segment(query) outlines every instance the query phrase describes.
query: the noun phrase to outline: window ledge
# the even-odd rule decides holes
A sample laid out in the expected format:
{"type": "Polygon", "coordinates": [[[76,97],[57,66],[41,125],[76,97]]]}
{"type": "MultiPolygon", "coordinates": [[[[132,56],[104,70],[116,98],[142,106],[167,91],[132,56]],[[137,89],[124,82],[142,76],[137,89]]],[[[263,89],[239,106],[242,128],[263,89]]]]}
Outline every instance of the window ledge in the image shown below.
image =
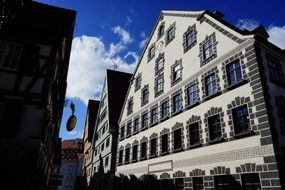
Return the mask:
{"type": "Polygon", "coordinates": [[[144,127],[143,129],[142,127],[140,131],[143,131],[147,129],[149,127],[144,127]]]}
{"type": "Polygon", "coordinates": [[[197,101],[194,103],[186,106],[188,107],[184,108],[187,109],[187,110],[192,108],[200,104],[200,103],[201,102],[197,101]]]}
{"type": "Polygon", "coordinates": [[[226,141],[225,140],[224,138],[220,137],[221,138],[217,138],[209,141],[209,144],[214,144],[222,142],[226,141]]]}
{"type": "Polygon", "coordinates": [[[147,158],[146,157],[142,157],[141,159],[140,157],[140,161],[146,160],[147,158]]]}
{"type": "Polygon", "coordinates": [[[161,154],[159,155],[163,156],[169,154],[169,152],[167,151],[165,152],[161,152],[161,154]]]}
{"type": "Polygon", "coordinates": [[[150,158],[156,158],[157,157],[156,153],[155,155],[151,155],[150,158]]]}
{"type": "Polygon", "coordinates": [[[251,130],[246,130],[248,131],[243,131],[239,133],[234,135],[234,138],[238,139],[239,138],[250,136],[255,134],[255,132],[251,130]]]}
{"type": "Polygon", "coordinates": [[[178,149],[174,149],[173,152],[175,153],[183,151],[183,148],[176,148],[178,149]]]}
{"type": "Polygon", "coordinates": [[[118,167],[119,166],[123,165],[123,163],[118,163],[118,167]]]}
{"type": "Polygon", "coordinates": [[[201,147],[201,143],[196,143],[194,144],[189,146],[189,149],[193,149],[196,148],[201,147]]]}
{"type": "Polygon", "coordinates": [[[221,92],[220,91],[216,91],[216,92],[212,94],[205,97],[204,100],[208,100],[213,98],[221,94],[221,92]]]}
{"type": "Polygon", "coordinates": [[[124,140],[124,137],[120,137],[119,141],[120,139],[120,141],[124,140]]]}
{"type": "Polygon", "coordinates": [[[249,81],[247,80],[241,79],[243,80],[241,80],[234,84],[228,86],[227,89],[230,90],[231,90],[240,86],[242,86],[242,85],[247,83],[249,81]]]}
{"type": "Polygon", "coordinates": [[[137,131],[133,132],[133,136],[134,135],[138,133],[138,129],[137,131]]]}
{"type": "Polygon", "coordinates": [[[180,110],[173,113],[172,112],[172,116],[173,116],[177,115],[183,111],[181,107],[180,110]]]}
{"type": "Polygon", "coordinates": [[[206,65],[209,61],[212,61],[210,60],[216,57],[216,55],[214,52],[213,54],[206,58],[203,58],[202,65],[202,66],[206,65]]]}
{"type": "Polygon", "coordinates": [[[149,127],[152,127],[158,124],[158,121],[155,122],[150,124],[149,127]]]}
{"type": "Polygon", "coordinates": [[[131,135],[132,134],[127,134],[125,138],[129,138],[131,135]]]}
{"type": "Polygon", "coordinates": [[[131,163],[129,161],[125,161],[124,163],[125,165],[131,163]]]}
{"type": "Polygon", "coordinates": [[[138,161],[139,160],[136,159],[132,160],[132,163],[134,163],[138,161]]]}
{"type": "Polygon", "coordinates": [[[161,118],[160,122],[162,122],[170,118],[168,117],[170,116],[165,116],[167,117],[161,118]]]}

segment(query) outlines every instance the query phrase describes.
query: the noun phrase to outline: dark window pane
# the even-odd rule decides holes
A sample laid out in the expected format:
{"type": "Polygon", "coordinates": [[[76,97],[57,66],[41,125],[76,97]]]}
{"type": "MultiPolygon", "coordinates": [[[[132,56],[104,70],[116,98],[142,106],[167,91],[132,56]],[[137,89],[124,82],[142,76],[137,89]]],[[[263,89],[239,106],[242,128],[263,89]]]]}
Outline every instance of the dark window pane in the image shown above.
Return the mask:
{"type": "Polygon", "coordinates": [[[192,104],[196,103],[197,99],[197,86],[195,85],[193,85],[187,88],[187,99],[188,105],[194,105],[192,104]]]}
{"type": "Polygon", "coordinates": [[[204,189],[203,178],[201,177],[194,177],[192,178],[193,182],[193,190],[203,190],[204,189]]]}
{"type": "Polygon", "coordinates": [[[168,116],[168,102],[163,102],[161,105],[161,117],[162,119],[168,116]]]}
{"type": "Polygon", "coordinates": [[[129,163],[130,152],[130,148],[127,148],[125,151],[125,163],[129,163]]]}
{"type": "Polygon", "coordinates": [[[132,159],[133,161],[137,161],[138,145],[134,145],[136,146],[133,146],[132,159]]]}
{"type": "Polygon", "coordinates": [[[184,188],[184,182],[183,178],[175,178],[175,190],[183,190],[184,188]]]}
{"type": "Polygon", "coordinates": [[[218,115],[214,115],[216,116],[209,117],[208,120],[209,130],[209,134],[210,140],[214,140],[220,138],[222,134],[221,131],[220,120],[220,116],[218,115]]]}
{"type": "Polygon", "coordinates": [[[157,139],[155,138],[151,140],[151,150],[150,154],[151,156],[155,156],[157,153],[156,154],[157,150],[156,152],[157,146],[157,139]]]}
{"type": "Polygon", "coordinates": [[[122,164],[123,158],[123,150],[120,150],[119,153],[119,164],[122,164]]]}
{"type": "Polygon", "coordinates": [[[237,83],[242,80],[242,74],[239,60],[237,60],[227,65],[227,69],[228,81],[228,85],[233,85],[237,83]]]}
{"type": "Polygon", "coordinates": [[[146,146],[147,146],[146,142],[142,142],[144,143],[141,143],[141,159],[145,159],[146,157],[146,146]]]}
{"type": "Polygon", "coordinates": [[[175,150],[183,148],[182,147],[182,133],[181,129],[178,129],[174,131],[174,148],[175,150]]]}
{"type": "Polygon", "coordinates": [[[248,174],[243,174],[241,175],[242,181],[243,190],[261,190],[260,180],[259,178],[259,174],[257,173],[252,173],[248,174]]]}
{"type": "Polygon", "coordinates": [[[242,188],[239,182],[238,182],[230,175],[223,175],[219,176],[214,176],[215,190],[242,190],[242,188]]]}
{"type": "Polygon", "coordinates": [[[163,134],[161,138],[162,142],[161,148],[162,146],[161,150],[163,154],[164,153],[168,152],[168,134],[164,134],[164,136],[163,134]]]}
{"type": "Polygon", "coordinates": [[[206,94],[208,96],[212,95],[212,94],[216,93],[217,89],[217,86],[215,73],[214,73],[210,75],[205,78],[206,94]]]}
{"type": "Polygon", "coordinates": [[[181,101],[180,94],[178,94],[174,96],[173,99],[173,113],[175,113],[179,111],[180,111],[181,105],[181,101]]]}
{"type": "Polygon", "coordinates": [[[249,122],[248,114],[248,110],[246,105],[244,105],[239,107],[238,107],[232,110],[233,117],[234,123],[234,128],[235,134],[238,134],[245,131],[249,130],[250,125],[249,122]]]}
{"type": "Polygon", "coordinates": [[[197,121],[196,123],[194,123],[190,125],[189,124],[190,139],[190,145],[192,145],[200,143],[199,130],[199,125],[197,121]]]}

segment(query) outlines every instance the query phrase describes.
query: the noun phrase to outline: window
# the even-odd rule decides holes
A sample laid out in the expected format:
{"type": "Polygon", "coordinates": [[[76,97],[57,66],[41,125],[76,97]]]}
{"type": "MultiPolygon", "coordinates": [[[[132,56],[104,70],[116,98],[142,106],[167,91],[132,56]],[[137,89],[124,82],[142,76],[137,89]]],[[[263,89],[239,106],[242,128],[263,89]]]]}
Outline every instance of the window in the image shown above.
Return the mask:
{"type": "Polygon", "coordinates": [[[185,44],[187,48],[191,46],[195,41],[196,40],[194,32],[194,30],[191,30],[190,32],[186,34],[185,39],[186,37],[186,41],[185,42],[187,43],[185,44]]]}
{"type": "Polygon", "coordinates": [[[106,143],[106,148],[109,146],[110,142],[110,138],[111,137],[107,138],[106,143]]]}
{"type": "Polygon", "coordinates": [[[166,42],[167,44],[172,41],[175,37],[175,28],[176,27],[172,26],[168,29],[167,33],[166,42]]]}
{"type": "Polygon", "coordinates": [[[146,150],[147,142],[142,142],[141,145],[141,160],[146,159],[146,150]]]}
{"type": "Polygon", "coordinates": [[[148,86],[144,87],[144,89],[142,91],[142,106],[148,103],[149,99],[149,93],[148,86]]]}
{"type": "Polygon", "coordinates": [[[221,138],[222,133],[221,132],[220,117],[219,115],[215,115],[213,116],[208,118],[209,134],[210,141],[211,141],[221,138]]]}
{"type": "Polygon", "coordinates": [[[133,133],[136,133],[138,131],[139,127],[139,118],[135,118],[134,121],[133,129],[133,133]]]}
{"type": "Polygon", "coordinates": [[[105,124],[102,128],[102,136],[105,132],[105,124]]]}
{"type": "Polygon", "coordinates": [[[243,189],[248,190],[261,190],[260,180],[259,177],[258,173],[252,173],[248,174],[241,174],[242,181],[242,185],[243,189]]]}
{"type": "Polygon", "coordinates": [[[101,153],[104,149],[104,141],[101,146],[101,153]]]}
{"type": "Polygon", "coordinates": [[[243,106],[238,107],[232,110],[233,119],[234,123],[234,130],[235,134],[239,134],[248,131],[250,126],[249,121],[248,110],[247,105],[243,105],[243,106]]]}
{"type": "Polygon", "coordinates": [[[180,77],[181,79],[182,74],[181,65],[179,64],[175,66],[172,71],[173,73],[173,81],[175,81],[179,79],[180,77]]]}
{"type": "Polygon", "coordinates": [[[157,74],[161,71],[163,70],[164,66],[164,54],[161,54],[160,56],[156,61],[155,73],[157,74]]]}
{"type": "Polygon", "coordinates": [[[190,146],[193,145],[199,144],[200,142],[199,126],[198,122],[194,122],[196,123],[193,123],[189,125],[190,141],[190,146]]]}
{"type": "Polygon", "coordinates": [[[203,56],[204,60],[205,60],[211,57],[212,56],[214,51],[213,50],[213,44],[212,39],[210,39],[204,43],[203,46],[203,56]]]}
{"type": "Polygon", "coordinates": [[[155,79],[155,95],[157,96],[161,94],[162,92],[163,94],[164,86],[164,82],[163,75],[158,77],[155,79]]]}
{"type": "Polygon", "coordinates": [[[279,61],[272,58],[268,58],[268,65],[270,77],[270,80],[275,81],[280,81],[284,80],[282,73],[282,66],[277,62],[279,61]]]}
{"type": "Polygon", "coordinates": [[[125,151],[125,164],[129,163],[130,153],[130,148],[126,148],[125,151]]]}
{"type": "Polygon", "coordinates": [[[109,162],[109,158],[108,155],[105,159],[105,167],[107,167],[109,162]]]}
{"type": "Polygon", "coordinates": [[[215,73],[214,73],[210,75],[205,78],[206,95],[207,96],[209,96],[215,94],[217,91],[217,84],[216,77],[215,73]]]}
{"type": "Polygon", "coordinates": [[[132,161],[137,161],[138,147],[138,145],[134,145],[133,148],[132,157],[132,161]]]}
{"type": "Polygon", "coordinates": [[[181,109],[181,98],[180,94],[176,94],[178,95],[174,95],[173,98],[173,111],[172,109],[173,113],[176,113],[180,111],[181,109]]]}
{"type": "Polygon", "coordinates": [[[184,179],[182,178],[175,178],[175,190],[184,190],[184,179]]]}
{"type": "Polygon", "coordinates": [[[127,125],[127,132],[126,136],[130,136],[131,135],[132,123],[130,121],[127,125]]]}
{"type": "Polygon", "coordinates": [[[124,138],[124,134],[125,128],[123,125],[120,130],[120,139],[123,139],[124,138]]]}
{"type": "Polygon", "coordinates": [[[130,98],[128,102],[127,111],[127,113],[128,115],[132,113],[133,111],[133,98],[130,98]]]}
{"type": "Polygon", "coordinates": [[[135,81],[135,90],[136,92],[139,88],[140,90],[141,84],[141,80],[142,82],[141,75],[140,73],[136,78],[135,81]]]}
{"type": "Polygon", "coordinates": [[[192,178],[193,182],[193,190],[203,190],[204,189],[203,178],[204,177],[194,177],[192,178]]]}
{"type": "Polygon", "coordinates": [[[174,150],[181,150],[182,148],[182,132],[181,127],[180,129],[176,129],[174,132],[174,150]]]}
{"type": "Polygon", "coordinates": [[[145,112],[142,116],[142,129],[143,129],[147,128],[148,124],[148,114],[146,113],[145,112]]]}
{"type": "Polygon", "coordinates": [[[150,145],[151,146],[150,149],[151,147],[150,153],[151,158],[152,157],[156,156],[157,152],[157,138],[153,138],[152,140],[151,138],[150,145]]]}
{"type": "Polygon", "coordinates": [[[188,106],[190,106],[196,103],[197,101],[197,85],[195,84],[190,86],[189,86],[186,91],[187,95],[187,102],[188,106]]]}
{"type": "Polygon", "coordinates": [[[164,24],[165,23],[162,23],[159,28],[158,33],[158,40],[162,35],[163,37],[164,31],[164,27],[165,29],[164,24]]]}
{"type": "Polygon", "coordinates": [[[118,164],[121,165],[123,160],[123,150],[120,150],[119,153],[119,160],[118,164]]]}
{"type": "Polygon", "coordinates": [[[157,122],[158,120],[158,118],[157,107],[156,107],[152,109],[151,112],[151,116],[150,120],[151,124],[153,124],[157,122]]]}
{"type": "Polygon", "coordinates": [[[215,190],[241,190],[241,185],[230,175],[223,175],[219,176],[214,176],[215,190]]]}
{"type": "Polygon", "coordinates": [[[22,50],[22,46],[21,46],[17,44],[10,44],[2,42],[0,42],[0,67],[3,67],[13,69],[18,69],[19,63],[21,56],[22,50]]]}
{"type": "Polygon", "coordinates": [[[150,61],[155,55],[155,45],[154,44],[149,48],[148,55],[148,61],[150,61]]]}
{"type": "Polygon", "coordinates": [[[241,81],[242,79],[242,74],[239,60],[237,60],[231,63],[226,66],[227,71],[228,83],[229,86],[233,85],[241,81]]]}
{"type": "Polygon", "coordinates": [[[165,134],[161,136],[161,142],[162,140],[161,145],[161,153],[163,154],[168,153],[168,134],[165,134]]]}
{"type": "Polygon", "coordinates": [[[161,106],[161,119],[163,119],[167,117],[168,117],[168,101],[166,101],[162,103],[161,106]]]}

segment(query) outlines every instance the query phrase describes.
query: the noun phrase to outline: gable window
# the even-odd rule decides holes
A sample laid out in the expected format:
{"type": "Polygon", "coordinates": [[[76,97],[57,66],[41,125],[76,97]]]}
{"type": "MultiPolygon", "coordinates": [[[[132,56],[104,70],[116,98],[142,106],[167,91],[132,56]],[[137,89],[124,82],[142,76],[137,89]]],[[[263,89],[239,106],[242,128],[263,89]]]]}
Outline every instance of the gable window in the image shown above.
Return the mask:
{"type": "Polygon", "coordinates": [[[182,132],[181,127],[180,129],[176,129],[174,132],[174,151],[179,150],[183,149],[182,148],[182,132]]]}
{"type": "Polygon", "coordinates": [[[195,145],[200,143],[200,139],[199,135],[200,137],[199,130],[199,126],[198,122],[194,122],[196,123],[193,123],[189,125],[190,141],[190,146],[195,145]]]}
{"type": "Polygon", "coordinates": [[[128,101],[127,111],[128,115],[132,113],[133,113],[133,98],[131,97],[128,101]]]}
{"type": "Polygon", "coordinates": [[[243,189],[258,190],[262,189],[261,188],[260,181],[258,173],[250,173],[248,174],[241,174],[242,184],[243,189]]]}
{"type": "Polygon", "coordinates": [[[204,60],[208,59],[209,58],[213,55],[213,43],[211,39],[210,39],[204,43],[203,46],[203,56],[204,60]]]}
{"type": "Polygon", "coordinates": [[[175,63],[171,68],[171,84],[173,85],[179,82],[182,78],[182,59],[178,60],[177,59],[175,63]]]}
{"type": "Polygon", "coordinates": [[[134,145],[133,147],[132,156],[132,161],[137,161],[138,147],[138,145],[134,145]]]}
{"type": "Polygon", "coordinates": [[[158,30],[158,39],[160,39],[164,34],[164,28],[165,30],[164,21],[160,26],[158,30]]]}
{"type": "Polygon", "coordinates": [[[218,113],[217,115],[212,116],[208,118],[209,131],[209,135],[210,141],[216,140],[221,138],[222,134],[220,121],[220,117],[218,113]]]}
{"type": "Polygon", "coordinates": [[[124,137],[125,127],[123,125],[120,130],[120,139],[123,139],[124,137]]]}
{"type": "Polygon", "coordinates": [[[146,158],[146,152],[147,142],[142,142],[141,145],[141,160],[147,159],[146,158]]]}
{"type": "Polygon", "coordinates": [[[148,85],[147,85],[142,89],[142,93],[141,102],[142,100],[141,104],[142,106],[148,103],[149,99],[149,92],[148,85]]]}
{"type": "Polygon", "coordinates": [[[194,177],[192,178],[193,182],[193,190],[203,190],[204,189],[203,178],[204,177],[194,177]]]}
{"type": "Polygon", "coordinates": [[[109,146],[110,142],[110,136],[106,141],[106,148],[109,146]]]}
{"type": "Polygon", "coordinates": [[[234,131],[236,135],[241,133],[246,132],[249,130],[250,125],[249,121],[248,110],[247,105],[244,105],[233,109],[232,112],[234,124],[234,131]]]}
{"type": "Polygon", "coordinates": [[[141,84],[142,78],[141,77],[141,73],[136,77],[135,82],[135,91],[136,91],[141,88],[141,84]]]}
{"type": "Polygon", "coordinates": [[[148,51],[148,61],[150,61],[154,56],[155,58],[155,44],[152,44],[148,51]]]}
{"type": "Polygon", "coordinates": [[[139,118],[135,118],[134,121],[133,129],[133,133],[136,133],[138,131],[139,127],[139,118]]]}
{"type": "Polygon", "coordinates": [[[213,73],[211,74],[206,77],[205,78],[205,84],[206,96],[210,96],[216,93],[217,91],[217,82],[215,73],[213,73]]]}
{"type": "Polygon", "coordinates": [[[132,124],[130,121],[127,125],[127,130],[126,137],[130,136],[131,134],[132,124]]]}
{"type": "Polygon", "coordinates": [[[283,81],[284,79],[282,71],[282,67],[280,63],[277,62],[279,61],[272,58],[269,58],[267,59],[269,71],[270,76],[270,80],[273,81],[283,81]]]}
{"type": "Polygon", "coordinates": [[[196,43],[197,42],[196,37],[197,32],[196,29],[196,25],[194,24],[193,26],[189,26],[187,30],[183,35],[183,42],[184,52],[186,52],[193,47],[196,43]]]}
{"type": "Polygon", "coordinates": [[[165,134],[161,136],[161,154],[169,153],[168,152],[168,134],[165,134]]]}
{"type": "Polygon", "coordinates": [[[151,146],[150,149],[151,149],[150,152],[150,157],[155,157],[157,153],[157,138],[153,138],[152,140],[151,138],[150,145],[151,146]]]}
{"type": "Polygon", "coordinates": [[[105,159],[105,167],[107,167],[109,162],[109,158],[108,155],[105,159]]]}
{"type": "Polygon", "coordinates": [[[142,116],[142,129],[146,129],[148,125],[148,113],[144,113],[142,116]]]}
{"type": "Polygon", "coordinates": [[[161,119],[163,119],[167,117],[168,117],[168,101],[164,101],[166,102],[161,103],[161,119]]]}
{"type": "Polygon", "coordinates": [[[150,120],[151,124],[153,124],[157,122],[158,120],[158,112],[157,114],[158,110],[157,112],[158,108],[156,107],[152,109],[150,115],[151,113],[151,117],[150,120]]]}
{"type": "Polygon", "coordinates": [[[163,93],[164,87],[164,82],[163,75],[160,76],[155,79],[155,95],[156,97],[161,94],[163,93]]]}
{"type": "Polygon", "coordinates": [[[164,63],[165,61],[164,57],[164,53],[160,54],[158,55],[160,56],[156,59],[155,68],[155,73],[156,75],[159,74],[162,70],[163,72],[164,67],[164,63]]]}
{"type": "Polygon", "coordinates": [[[125,151],[125,164],[129,163],[130,153],[130,148],[126,148],[125,151]]]}
{"type": "Polygon", "coordinates": [[[197,101],[197,85],[195,84],[190,86],[186,89],[187,97],[187,102],[188,106],[190,106],[196,103],[197,101]]]}
{"type": "Polygon", "coordinates": [[[180,94],[176,94],[178,95],[174,95],[172,99],[173,103],[172,101],[173,106],[173,110],[172,108],[173,113],[176,113],[180,111],[181,110],[181,106],[182,102],[181,103],[181,98],[180,94]]]}
{"type": "Polygon", "coordinates": [[[120,150],[119,153],[119,159],[118,164],[121,165],[123,161],[123,150],[120,150]]]}
{"type": "Polygon", "coordinates": [[[242,79],[242,73],[240,64],[239,60],[237,60],[231,63],[226,66],[227,70],[228,84],[230,86],[235,84],[241,81],[242,79]]]}
{"type": "Polygon", "coordinates": [[[175,25],[173,24],[168,28],[166,36],[166,45],[172,41],[175,37],[175,25]]]}

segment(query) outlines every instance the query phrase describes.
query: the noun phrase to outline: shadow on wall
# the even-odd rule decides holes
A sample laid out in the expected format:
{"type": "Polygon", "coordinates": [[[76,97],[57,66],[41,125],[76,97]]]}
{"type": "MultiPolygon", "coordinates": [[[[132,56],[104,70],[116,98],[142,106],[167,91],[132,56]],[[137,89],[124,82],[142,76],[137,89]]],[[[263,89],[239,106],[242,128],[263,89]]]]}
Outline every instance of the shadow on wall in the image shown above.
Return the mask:
{"type": "Polygon", "coordinates": [[[108,174],[96,174],[93,176],[89,186],[88,190],[137,190],[175,190],[175,186],[172,179],[167,179],[157,180],[155,176],[153,175],[144,175],[139,178],[133,175],[128,176],[130,177],[124,175],[116,176],[112,174],[106,173],[108,174]]]}

